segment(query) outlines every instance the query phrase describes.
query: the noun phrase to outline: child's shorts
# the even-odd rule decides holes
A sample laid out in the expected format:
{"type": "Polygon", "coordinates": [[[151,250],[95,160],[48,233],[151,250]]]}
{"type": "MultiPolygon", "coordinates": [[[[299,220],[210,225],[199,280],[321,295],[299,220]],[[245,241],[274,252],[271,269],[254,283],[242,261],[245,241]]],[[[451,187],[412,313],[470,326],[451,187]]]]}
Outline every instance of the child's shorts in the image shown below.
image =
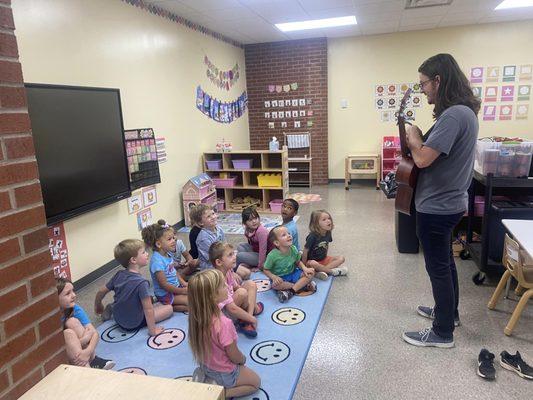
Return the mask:
{"type": "Polygon", "coordinates": [[[294,283],[295,283],[301,278],[302,274],[302,270],[301,270],[298,268],[297,268],[291,273],[286,275],[280,276],[280,278],[287,282],[294,283]]]}
{"type": "Polygon", "coordinates": [[[156,294],[156,297],[160,303],[167,305],[168,304],[172,305],[173,303],[174,297],[173,293],[168,292],[163,296],[157,296],[156,294]]]}
{"type": "Polygon", "coordinates": [[[140,324],[136,327],[132,328],[126,328],[122,326],[117,322],[117,323],[122,330],[127,331],[132,331],[141,329],[147,326],[146,318],[144,316],[143,319],[140,324]]]}
{"type": "Polygon", "coordinates": [[[208,368],[204,365],[202,368],[207,378],[214,380],[217,384],[226,388],[231,388],[235,386],[238,377],[240,372],[240,367],[238,366],[231,372],[221,372],[212,370],[208,368]]]}
{"type": "Polygon", "coordinates": [[[329,256],[326,256],[324,259],[320,260],[315,260],[315,261],[324,266],[328,264],[332,261],[333,261],[333,257],[329,256]]]}

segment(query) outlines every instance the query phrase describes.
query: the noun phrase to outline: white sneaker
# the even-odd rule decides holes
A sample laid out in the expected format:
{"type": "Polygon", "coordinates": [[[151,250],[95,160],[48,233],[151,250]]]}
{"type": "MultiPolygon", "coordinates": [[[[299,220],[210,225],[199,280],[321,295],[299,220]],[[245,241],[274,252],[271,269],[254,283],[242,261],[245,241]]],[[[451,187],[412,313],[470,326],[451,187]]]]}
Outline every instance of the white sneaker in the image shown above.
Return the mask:
{"type": "Polygon", "coordinates": [[[322,271],[315,273],[315,278],[320,279],[318,280],[326,281],[328,278],[328,274],[322,271]]]}
{"type": "Polygon", "coordinates": [[[331,271],[332,276],[346,276],[348,272],[348,270],[346,266],[342,266],[334,268],[331,271]]]}

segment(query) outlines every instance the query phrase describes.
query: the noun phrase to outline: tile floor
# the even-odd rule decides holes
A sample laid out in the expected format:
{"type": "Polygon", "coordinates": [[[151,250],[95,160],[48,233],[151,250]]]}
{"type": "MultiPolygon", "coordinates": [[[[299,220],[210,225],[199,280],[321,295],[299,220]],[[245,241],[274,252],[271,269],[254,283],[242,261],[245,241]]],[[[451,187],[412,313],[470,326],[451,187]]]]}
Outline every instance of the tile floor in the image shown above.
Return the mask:
{"type": "MultiPolygon", "coordinates": [[[[505,399],[532,398],[533,384],[497,366],[496,382],[486,382],[476,375],[478,353],[483,346],[497,355],[504,349],[513,353],[518,349],[526,361],[533,366],[533,303],[526,308],[512,337],[504,336],[503,330],[517,302],[501,299],[496,311],[487,310],[486,305],[494,289],[495,282],[476,287],[471,280],[471,275],[478,270],[472,261],[457,260],[461,293],[460,306],[462,326],[456,329],[456,347],[452,349],[434,349],[413,347],[402,341],[401,334],[404,329],[414,330],[428,326],[430,321],[418,316],[414,310],[418,304],[432,305],[432,297],[422,255],[399,254],[396,249],[393,226],[393,200],[386,200],[381,192],[366,184],[353,184],[351,190],[345,191],[342,184],[314,187],[308,192],[320,194],[323,201],[301,205],[299,226],[300,242],[304,242],[310,212],[314,209],[325,208],[331,212],[335,225],[330,253],[345,255],[351,275],[335,280],[293,399],[454,399],[505,399]]],[[[79,302],[88,312],[97,326],[92,309],[95,290],[111,276],[112,272],[78,292],[79,302]]],[[[227,239],[234,244],[241,241],[241,236],[230,235],[227,239]]],[[[179,236],[187,243],[186,235],[179,236]]]]}

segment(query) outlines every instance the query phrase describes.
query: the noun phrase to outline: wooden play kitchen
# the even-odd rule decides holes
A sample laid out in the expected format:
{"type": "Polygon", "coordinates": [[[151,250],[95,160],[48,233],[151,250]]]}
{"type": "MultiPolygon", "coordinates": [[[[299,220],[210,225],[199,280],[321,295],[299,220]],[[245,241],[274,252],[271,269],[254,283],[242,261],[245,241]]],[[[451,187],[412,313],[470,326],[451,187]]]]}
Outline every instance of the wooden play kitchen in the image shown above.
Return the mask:
{"type": "Polygon", "coordinates": [[[209,152],[203,154],[203,164],[204,172],[210,176],[215,186],[219,201],[224,201],[225,211],[234,212],[240,212],[248,206],[256,206],[259,212],[274,213],[279,213],[280,201],[288,196],[288,161],[287,150],[274,151],[262,150],[245,150],[226,153],[209,152]]]}

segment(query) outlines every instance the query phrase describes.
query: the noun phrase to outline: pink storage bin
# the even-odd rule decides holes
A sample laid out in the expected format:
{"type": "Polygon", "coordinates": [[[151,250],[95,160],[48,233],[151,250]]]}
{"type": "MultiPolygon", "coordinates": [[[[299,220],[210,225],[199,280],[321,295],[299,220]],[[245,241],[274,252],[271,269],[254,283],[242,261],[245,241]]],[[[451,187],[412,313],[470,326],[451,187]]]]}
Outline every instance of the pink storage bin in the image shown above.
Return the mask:
{"type": "Polygon", "coordinates": [[[222,160],[206,160],[207,168],[209,170],[218,170],[222,169],[222,160]]]}
{"type": "Polygon", "coordinates": [[[235,186],[237,179],[236,175],[232,177],[228,178],[212,178],[212,180],[214,184],[217,188],[230,188],[235,186]]]}
{"type": "MultiPolygon", "coordinates": [[[[477,216],[483,216],[484,212],[484,196],[475,196],[474,205],[474,215],[477,216]]],[[[509,199],[505,196],[493,196],[492,199],[494,201],[502,201],[507,200],[509,199]]],[[[467,216],[468,212],[464,214],[467,216]]]]}
{"type": "Polygon", "coordinates": [[[273,213],[281,213],[281,212],[283,201],[282,199],[275,199],[269,202],[269,204],[270,208],[273,213]]]}
{"type": "Polygon", "coordinates": [[[225,200],[223,199],[217,199],[217,211],[224,211],[225,209],[225,200]]]}
{"type": "Polygon", "coordinates": [[[232,160],[232,162],[234,169],[251,169],[252,167],[253,160],[251,159],[238,159],[240,160],[235,159],[237,160],[232,160]]]}

